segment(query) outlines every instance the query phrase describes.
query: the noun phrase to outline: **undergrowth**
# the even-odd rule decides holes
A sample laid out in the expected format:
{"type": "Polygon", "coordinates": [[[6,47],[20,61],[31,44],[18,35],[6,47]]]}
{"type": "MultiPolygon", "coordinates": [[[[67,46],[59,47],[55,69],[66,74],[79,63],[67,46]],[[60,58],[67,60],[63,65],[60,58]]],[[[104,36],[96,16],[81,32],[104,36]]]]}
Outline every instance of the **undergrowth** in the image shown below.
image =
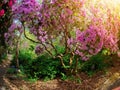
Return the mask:
{"type": "MultiPolygon", "coordinates": [[[[39,79],[46,81],[56,78],[61,78],[63,80],[69,79],[73,79],[77,82],[81,82],[81,80],[80,79],[76,79],[72,77],[72,78],[70,77],[71,75],[68,76],[64,71],[63,67],[61,66],[60,61],[58,58],[52,58],[47,54],[43,54],[36,57],[34,52],[31,50],[26,50],[22,49],[24,50],[20,50],[19,57],[20,71],[21,71],[19,75],[21,75],[25,76],[25,79],[31,81],[35,81],[39,79]]],[[[100,71],[104,71],[109,65],[110,60],[107,55],[105,55],[101,53],[98,54],[90,58],[91,59],[87,61],[83,61],[79,60],[78,65],[78,71],[87,73],[90,77],[91,76],[97,72],[100,71]]],[[[10,69],[9,72],[14,73],[14,70],[11,70],[15,68],[16,68],[15,66],[16,62],[15,64],[15,58],[14,56],[11,64],[11,67],[12,69],[10,69]]],[[[63,57],[64,61],[66,64],[67,65],[69,57],[69,55],[67,55],[63,57]]],[[[71,68],[74,67],[74,62],[73,65],[71,68]]]]}

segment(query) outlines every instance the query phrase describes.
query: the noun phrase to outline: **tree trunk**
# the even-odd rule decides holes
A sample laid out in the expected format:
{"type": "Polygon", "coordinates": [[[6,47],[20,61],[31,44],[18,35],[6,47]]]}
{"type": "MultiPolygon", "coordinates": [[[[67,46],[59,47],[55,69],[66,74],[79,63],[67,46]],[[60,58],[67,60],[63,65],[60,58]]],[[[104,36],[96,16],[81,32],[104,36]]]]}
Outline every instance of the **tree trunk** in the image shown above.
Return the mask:
{"type": "Polygon", "coordinates": [[[16,54],[15,58],[16,56],[15,60],[16,58],[16,66],[19,70],[19,62],[18,58],[19,52],[19,39],[16,44],[16,51],[15,56],[16,54]]]}

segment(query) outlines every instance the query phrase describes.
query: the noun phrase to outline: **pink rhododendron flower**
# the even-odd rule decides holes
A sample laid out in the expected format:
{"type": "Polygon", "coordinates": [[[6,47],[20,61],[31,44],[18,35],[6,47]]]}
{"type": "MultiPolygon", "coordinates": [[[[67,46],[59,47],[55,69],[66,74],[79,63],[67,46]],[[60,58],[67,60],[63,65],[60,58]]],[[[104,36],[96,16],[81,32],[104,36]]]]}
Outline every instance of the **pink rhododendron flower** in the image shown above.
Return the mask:
{"type": "Polygon", "coordinates": [[[8,6],[11,7],[12,7],[13,3],[13,1],[11,0],[8,2],[8,6]]]}
{"type": "Polygon", "coordinates": [[[1,11],[0,9],[0,17],[4,15],[5,12],[3,8],[1,11]]]}

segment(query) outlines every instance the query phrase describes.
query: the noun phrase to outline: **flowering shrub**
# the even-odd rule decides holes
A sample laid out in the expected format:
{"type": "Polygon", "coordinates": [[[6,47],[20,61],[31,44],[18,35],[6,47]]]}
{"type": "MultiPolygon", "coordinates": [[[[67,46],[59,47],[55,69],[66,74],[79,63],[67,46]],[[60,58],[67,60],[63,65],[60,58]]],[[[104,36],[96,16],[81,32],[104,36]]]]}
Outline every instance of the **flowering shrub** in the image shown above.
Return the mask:
{"type": "Polygon", "coordinates": [[[3,8],[1,11],[0,9],[0,16],[3,16],[5,12],[3,8]]]}
{"type": "Polygon", "coordinates": [[[10,27],[12,19],[11,18],[11,9],[13,8],[11,8],[14,2],[14,0],[0,0],[0,49],[4,48],[4,50],[3,52],[0,52],[0,57],[2,57],[4,51],[4,54],[6,51],[5,49],[6,47],[4,34],[7,32],[9,27],[10,27]]]}
{"type": "Polygon", "coordinates": [[[12,7],[12,11],[13,15],[12,18],[13,16],[13,22],[9,29],[8,33],[5,33],[6,41],[10,43],[8,44],[12,43],[11,41],[16,37],[16,33],[21,34],[25,28],[32,28],[30,29],[34,28],[34,25],[32,25],[34,22],[35,21],[36,23],[38,21],[36,21],[39,17],[39,14],[37,14],[39,10],[37,10],[41,7],[37,5],[40,5],[34,0],[29,0],[25,1],[27,0],[22,0],[21,2],[17,1],[16,2],[12,7]],[[33,22],[33,18],[35,20],[33,22]]]}
{"type": "MultiPolygon", "coordinates": [[[[117,44],[118,40],[119,18],[117,18],[116,14],[112,13],[110,9],[105,7],[105,5],[102,6],[101,2],[100,2],[96,4],[88,4],[92,2],[85,0],[43,0],[42,3],[37,2],[39,1],[34,0],[21,0],[21,2],[17,3],[16,4],[12,6],[13,16],[16,20],[19,20],[21,24],[19,24],[20,26],[13,22],[13,23],[9,29],[8,33],[6,33],[7,41],[9,41],[9,37],[12,34],[13,39],[16,34],[15,32],[17,31],[24,34],[26,38],[38,44],[36,48],[36,53],[39,54],[37,53],[47,52],[51,57],[55,58],[59,58],[63,67],[65,67],[66,66],[63,60],[63,56],[70,54],[69,62],[69,66],[71,66],[75,57],[75,56],[79,56],[76,60],[76,64],[78,59],[87,60],[92,56],[98,54],[101,50],[106,49],[110,50],[111,52],[115,52],[119,49],[117,44]],[[26,35],[26,28],[29,28],[30,33],[34,35],[36,38],[36,40],[33,40],[26,35]],[[65,49],[63,53],[58,53],[58,50],[56,49],[56,45],[63,46],[65,49]],[[53,42],[57,41],[55,40],[58,40],[57,45],[53,42]],[[101,5],[99,8],[95,8],[100,5],[101,5]],[[107,9],[103,11],[103,8],[107,9]],[[115,19],[117,21],[112,21],[115,19]],[[18,30],[15,29],[17,28],[18,30]]],[[[76,70],[76,65],[75,68],[76,70]]]]}
{"type": "Polygon", "coordinates": [[[114,12],[113,14],[113,7],[112,9],[108,8],[106,8],[106,5],[106,4],[102,3],[101,4],[102,0],[99,2],[97,2],[97,6],[101,6],[98,8],[96,8],[96,4],[94,5],[95,4],[90,4],[89,13],[91,13],[90,15],[86,15],[86,21],[90,20],[89,21],[88,26],[86,27],[88,28],[81,32],[79,31],[81,30],[77,30],[76,33],[76,41],[77,39],[76,43],[77,45],[76,54],[80,55],[82,58],[82,60],[87,60],[92,56],[98,54],[101,50],[106,49],[110,51],[112,53],[116,53],[118,49],[119,33],[119,27],[120,23],[119,20],[119,16],[114,12]],[[105,11],[104,9],[105,7],[106,9],[105,11]],[[92,17],[89,17],[90,16],[92,17]]]}
{"type": "Polygon", "coordinates": [[[82,58],[82,60],[88,60],[89,59],[91,55],[95,55],[100,52],[103,47],[104,44],[103,41],[105,37],[104,38],[105,34],[106,34],[105,31],[106,30],[101,30],[101,29],[95,26],[90,25],[88,29],[82,32],[78,33],[78,32],[77,30],[76,37],[76,41],[78,44],[77,48],[79,49],[76,50],[76,54],[80,55],[82,58]],[[101,37],[102,35],[103,37],[101,37]]]}

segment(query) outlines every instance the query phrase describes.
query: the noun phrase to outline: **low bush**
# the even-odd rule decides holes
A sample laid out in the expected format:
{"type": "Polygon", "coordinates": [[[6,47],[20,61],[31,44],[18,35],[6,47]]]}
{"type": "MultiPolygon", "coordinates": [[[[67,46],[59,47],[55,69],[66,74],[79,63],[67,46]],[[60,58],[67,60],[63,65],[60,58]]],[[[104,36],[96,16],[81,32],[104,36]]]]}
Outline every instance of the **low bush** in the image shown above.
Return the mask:
{"type": "Polygon", "coordinates": [[[33,63],[31,65],[30,71],[28,72],[30,76],[34,77],[38,77],[42,79],[47,80],[52,79],[57,77],[58,74],[59,76],[62,69],[59,61],[59,60],[54,59],[49,57],[46,55],[42,55],[38,57],[33,61],[33,63]]]}
{"type": "MultiPolygon", "coordinates": [[[[21,72],[25,74],[27,77],[28,78],[40,78],[46,80],[52,79],[56,77],[57,77],[58,73],[60,75],[61,70],[62,70],[59,60],[51,58],[46,54],[38,56],[37,58],[33,57],[35,56],[33,52],[29,50],[20,50],[19,56],[18,56],[20,67],[21,72]]],[[[15,56],[14,56],[12,61],[11,66],[15,66],[16,64],[15,60],[15,56]]]]}
{"type": "MultiPolygon", "coordinates": [[[[27,66],[31,65],[31,64],[33,61],[35,57],[36,56],[34,52],[30,50],[26,50],[22,49],[19,51],[19,57],[18,55],[19,63],[20,67],[22,64],[23,67],[27,67],[27,66]]],[[[15,56],[14,54],[13,59],[11,65],[15,65],[14,66],[16,65],[15,56]]]]}
{"type": "Polygon", "coordinates": [[[101,53],[100,53],[96,55],[91,57],[90,60],[86,61],[87,62],[82,62],[80,70],[87,73],[87,74],[91,76],[92,75],[98,71],[105,71],[105,67],[106,69],[109,65],[111,59],[107,56],[101,53]]]}
{"type": "MultiPolygon", "coordinates": [[[[22,74],[24,74],[27,78],[32,79],[41,79],[45,81],[53,79],[57,77],[62,77],[60,78],[64,80],[68,77],[66,73],[60,63],[60,60],[57,58],[52,58],[47,54],[45,54],[45,53],[36,57],[35,58],[35,53],[32,52],[34,51],[28,50],[20,50],[19,57],[20,70],[22,74]]],[[[107,56],[101,53],[98,54],[90,58],[90,60],[86,61],[78,60],[78,71],[81,71],[87,73],[88,75],[92,75],[98,71],[103,70],[108,66],[108,64],[107,60],[111,60],[107,56]]],[[[75,66],[75,60],[73,61],[73,65],[70,67],[69,66],[69,54],[63,57],[64,63],[66,64],[66,68],[70,68],[74,68],[75,66]]],[[[15,65],[15,58],[13,58],[12,63],[11,65],[15,65]]]]}

